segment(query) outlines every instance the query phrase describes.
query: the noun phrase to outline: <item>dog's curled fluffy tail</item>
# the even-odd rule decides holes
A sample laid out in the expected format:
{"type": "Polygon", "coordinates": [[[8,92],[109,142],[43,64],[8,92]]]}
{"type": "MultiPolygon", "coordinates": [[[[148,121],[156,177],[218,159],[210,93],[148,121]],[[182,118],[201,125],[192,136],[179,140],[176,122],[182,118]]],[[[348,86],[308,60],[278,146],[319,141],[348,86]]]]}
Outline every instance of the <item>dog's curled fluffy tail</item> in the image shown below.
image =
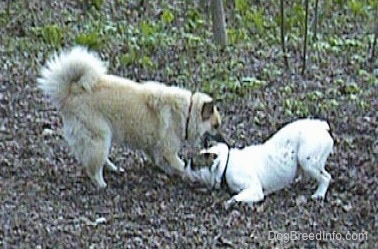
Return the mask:
{"type": "Polygon", "coordinates": [[[52,102],[55,106],[59,107],[63,104],[65,99],[70,95],[77,94],[87,91],[91,91],[94,86],[100,81],[101,76],[106,75],[107,68],[104,62],[93,52],[88,51],[85,47],[76,46],[70,50],[54,54],[47,62],[45,66],[41,70],[40,76],[37,80],[39,88],[43,90],[44,93],[50,97],[52,102]]]}

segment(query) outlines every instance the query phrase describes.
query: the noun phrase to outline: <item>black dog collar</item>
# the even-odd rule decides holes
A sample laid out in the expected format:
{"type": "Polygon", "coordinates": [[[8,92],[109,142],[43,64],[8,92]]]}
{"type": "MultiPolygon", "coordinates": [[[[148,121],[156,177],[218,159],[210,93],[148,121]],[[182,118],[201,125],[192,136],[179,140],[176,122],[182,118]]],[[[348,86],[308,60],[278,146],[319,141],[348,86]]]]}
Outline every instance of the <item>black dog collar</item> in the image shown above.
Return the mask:
{"type": "Polygon", "coordinates": [[[190,118],[192,107],[193,99],[192,101],[193,95],[193,93],[190,98],[190,100],[188,112],[186,121],[185,134],[185,140],[188,140],[189,132],[189,124],[190,118]]]}
{"type": "Polygon", "coordinates": [[[221,182],[220,186],[223,190],[224,189],[231,194],[233,194],[227,182],[226,172],[227,172],[230,154],[231,147],[228,142],[223,136],[222,134],[218,133],[215,135],[213,135],[209,133],[205,133],[204,147],[207,148],[209,147],[209,140],[212,140],[217,142],[218,143],[224,143],[227,147],[228,149],[226,163],[224,170],[221,177],[221,182]]]}
{"type": "Polygon", "coordinates": [[[228,166],[230,154],[230,148],[228,144],[226,144],[228,148],[227,159],[226,158],[226,163],[223,173],[221,177],[221,185],[220,185],[222,189],[225,189],[228,193],[232,194],[232,192],[227,182],[226,174],[228,166]]]}

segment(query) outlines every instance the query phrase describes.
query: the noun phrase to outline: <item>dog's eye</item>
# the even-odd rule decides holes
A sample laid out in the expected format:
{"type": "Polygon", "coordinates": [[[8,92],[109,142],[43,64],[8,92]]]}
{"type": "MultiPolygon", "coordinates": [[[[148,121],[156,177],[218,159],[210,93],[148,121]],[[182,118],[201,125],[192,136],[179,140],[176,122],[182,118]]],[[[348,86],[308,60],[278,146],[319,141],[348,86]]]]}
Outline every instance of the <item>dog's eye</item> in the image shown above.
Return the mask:
{"type": "Polygon", "coordinates": [[[203,154],[206,159],[212,159],[212,155],[214,154],[211,153],[205,153],[203,154]]]}

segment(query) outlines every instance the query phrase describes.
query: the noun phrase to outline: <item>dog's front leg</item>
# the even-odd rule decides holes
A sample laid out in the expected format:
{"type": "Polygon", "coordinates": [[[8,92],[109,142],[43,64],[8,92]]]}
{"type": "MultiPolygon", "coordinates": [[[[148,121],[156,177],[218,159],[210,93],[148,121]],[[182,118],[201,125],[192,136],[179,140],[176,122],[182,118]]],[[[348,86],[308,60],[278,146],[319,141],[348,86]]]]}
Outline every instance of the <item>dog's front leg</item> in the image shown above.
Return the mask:
{"type": "Polygon", "coordinates": [[[250,205],[256,202],[262,201],[264,198],[264,196],[263,191],[261,187],[254,187],[246,189],[242,190],[239,194],[233,196],[230,200],[226,201],[224,205],[225,209],[229,209],[231,206],[237,202],[244,202],[250,205]]]}
{"type": "Polygon", "coordinates": [[[180,159],[176,153],[170,153],[163,157],[167,160],[167,161],[169,165],[168,166],[179,172],[184,172],[185,168],[185,164],[183,160],[180,159]]]}
{"type": "Polygon", "coordinates": [[[167,152],[161,153],[161,150],[156,150],[151,153],[149,153],[150,156],[155,165],[157,165],[160,169],[166,173],[166,174],[171,175],[184,172],[185,168],[185,163],[173,152],[167,152]]]}
{"type": "Polygon", "coordinates": [[[122,167],[118,167],[112,162],[111,162],[109,158],[108,158],[106,162],[106,168],[111,171],[116,172],[125,172],[125,171],[122,167]]]}

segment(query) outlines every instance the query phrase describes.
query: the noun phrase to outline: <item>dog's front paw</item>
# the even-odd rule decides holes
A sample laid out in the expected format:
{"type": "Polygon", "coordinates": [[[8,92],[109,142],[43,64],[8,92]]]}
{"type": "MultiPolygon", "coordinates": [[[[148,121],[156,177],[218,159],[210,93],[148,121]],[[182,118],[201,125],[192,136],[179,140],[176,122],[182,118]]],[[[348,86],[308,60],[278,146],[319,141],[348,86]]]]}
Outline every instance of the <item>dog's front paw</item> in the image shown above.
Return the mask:
{"type": "Polygon", "coordinates": [[[185,158],[187,159],[182,159],[183,163],[184,161],[185,169],[187,167],[191,167],[192,162],[192,158],[185,158]]]}
{"type": "Polygon", "coordinates": [[[125,172],[125,169],[119,166],[116,166],[114,163],[109,160],[111,159],[107,159],[106,164],[106,168],[111,171],[115,172],[119,172],[121,173],[125,172]]]}
{"type": "Polygon", "coordinates": [[[325,199],[325,196],[324,195],[316,194],[316,193],[312,195],[311,198],[312,200],[317,201],[321,201],[325,199]]]}
{"type": "Polygon", "coordinates": [[[185,159],[183,160],[184,164],[184,171],[187,172],[191,172],[192,168],[191,165],[192,167],[192,159],[188,158],[190,159],[185,159]]]}
{"type": "Polygon", "coordinates": [[[235,202],[234,198],[229,199],[231,200],[226,201],[223,203],[223,207],[227,210],[231,208],[234,204],[236,201],[235,202]]]}
{"type": "Polygon", "coordinates": [[[190,159],[186,159],[188,160],[184,160],[185,165],[184,167],[184,171],[183,171],[181,176],[183,177],[181,178],[187,179],[191,182],[195,182],[197,181],[195,177],[195,174],[193,174],[191,166],[192,164],[192,160],[190,159]]]}
{"type": "Polygon", "coordinates": [[[190,174],[190,170],[189,172],[186,168],[185,171],[181,172],[181,174],[180,175],[182,179],[186,181],[187,179],[190,182],[196,182],[195,178],[191,175],[193,174],[190,174]]]}

